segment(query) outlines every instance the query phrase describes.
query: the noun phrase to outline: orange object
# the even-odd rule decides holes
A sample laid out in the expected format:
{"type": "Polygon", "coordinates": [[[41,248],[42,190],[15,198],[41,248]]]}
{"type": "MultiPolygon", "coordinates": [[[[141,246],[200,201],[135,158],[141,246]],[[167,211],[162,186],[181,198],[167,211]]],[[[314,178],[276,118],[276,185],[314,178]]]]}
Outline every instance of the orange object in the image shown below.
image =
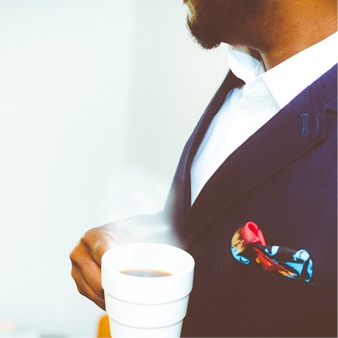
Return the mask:
{"type": "Polygon", "coordinates": [[[111,338],[109,323],[109,319],[108,315],[103,315],[100,319],[99,321],[97,334],[97,338],[111,338]]]}

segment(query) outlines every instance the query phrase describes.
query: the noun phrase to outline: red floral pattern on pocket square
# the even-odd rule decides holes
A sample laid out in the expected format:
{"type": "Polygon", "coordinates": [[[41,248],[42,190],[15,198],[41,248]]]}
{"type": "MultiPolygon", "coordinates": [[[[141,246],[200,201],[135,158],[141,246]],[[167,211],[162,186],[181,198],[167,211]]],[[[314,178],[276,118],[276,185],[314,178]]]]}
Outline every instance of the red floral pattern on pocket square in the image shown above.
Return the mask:
{"type": "Polygon", "coordinates": [[[310,282],[313,275],[313,264],[309,254],[305,249],[296,250],[290,248],[273,245],[267,245],[263,233],[256,224],[252,222],[248,222],[241,228],[236,231],[231,240],[231,250],[234,257],[237,261],[243,264],[248,264],[253,263],[263,268],[264,270],[276,272],[286,277],[303,281],[307,283],[310,282]]]}

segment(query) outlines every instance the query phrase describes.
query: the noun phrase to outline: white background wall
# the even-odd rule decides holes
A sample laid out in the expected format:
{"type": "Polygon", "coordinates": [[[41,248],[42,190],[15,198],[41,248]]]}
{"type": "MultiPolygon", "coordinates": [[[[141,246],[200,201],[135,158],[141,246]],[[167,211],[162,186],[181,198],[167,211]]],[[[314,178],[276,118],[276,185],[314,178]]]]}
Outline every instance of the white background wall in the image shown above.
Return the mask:
{"type": "Polygon", "coordinates": [[[226,72],[226,49],[206,52],[200,49],[191,39],[185,27],[185,9],[179,0],[0,0],[0,332],[13,326],[17,332],[34,328],[40,335],[90,337],[95,335],[97,322],[102,313],[94,304],[78,294],[70,273],[69,253],[82,235],[88,228],[139,212],[148,212],[162,208],[180,153],[185,141],[226,72]]]}

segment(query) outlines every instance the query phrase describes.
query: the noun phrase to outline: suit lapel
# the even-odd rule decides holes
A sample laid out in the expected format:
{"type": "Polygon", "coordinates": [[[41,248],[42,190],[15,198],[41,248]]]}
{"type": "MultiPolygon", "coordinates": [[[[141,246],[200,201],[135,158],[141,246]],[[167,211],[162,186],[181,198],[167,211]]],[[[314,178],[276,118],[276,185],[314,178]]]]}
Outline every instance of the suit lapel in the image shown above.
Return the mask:
{"type": "Polygon", "coordinates": [[[337,86],[336,67],[309,87],[276,115],[264,126],[253,135],[224,162],[207,183],[186,216],[183,226],[179,230],[179,236],[184,242],[185,246],[192,244],[215,220],[256,187],[294,161],[307,151],[321,142],[325,139],[326,126],[326,111],[330,109],[336,111],[336,97],[334,88],[337,86]]]}
{"type": "Polygon", "coordinates": [[[165,210],[172,210],[171,220],[172,224],[178,229],[183,223],[183,221],[191,205],[190,169],[193,159],[204,136],[213,118],[220,108],[231,89],[243,85],[242,81],[229,72],[226,78],[206,109],[199,122],[195,128],[184,149],[176,172],[166,205],[165,210]]]}

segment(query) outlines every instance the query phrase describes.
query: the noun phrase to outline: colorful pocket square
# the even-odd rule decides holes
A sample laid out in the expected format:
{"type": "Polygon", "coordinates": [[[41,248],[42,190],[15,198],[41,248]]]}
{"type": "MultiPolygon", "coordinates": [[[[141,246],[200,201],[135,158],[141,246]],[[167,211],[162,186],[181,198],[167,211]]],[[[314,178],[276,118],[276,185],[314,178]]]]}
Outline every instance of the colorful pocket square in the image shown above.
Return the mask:
{"type": "Polygon", "coordinates": [[[243,264],[253,263],[261,266],[264,270],[277,272],[286,277],[303,281],[309,283],[313,275],[313,265],[308,252],[304,249],[296,250],[284,247],[273,245],[274,246],[267,245],[263,233],[256,224],[252,222],[248,222],[241,228],[236,231],[231,240],[231,250],[233,255],[236,260],[243,264]]]}

